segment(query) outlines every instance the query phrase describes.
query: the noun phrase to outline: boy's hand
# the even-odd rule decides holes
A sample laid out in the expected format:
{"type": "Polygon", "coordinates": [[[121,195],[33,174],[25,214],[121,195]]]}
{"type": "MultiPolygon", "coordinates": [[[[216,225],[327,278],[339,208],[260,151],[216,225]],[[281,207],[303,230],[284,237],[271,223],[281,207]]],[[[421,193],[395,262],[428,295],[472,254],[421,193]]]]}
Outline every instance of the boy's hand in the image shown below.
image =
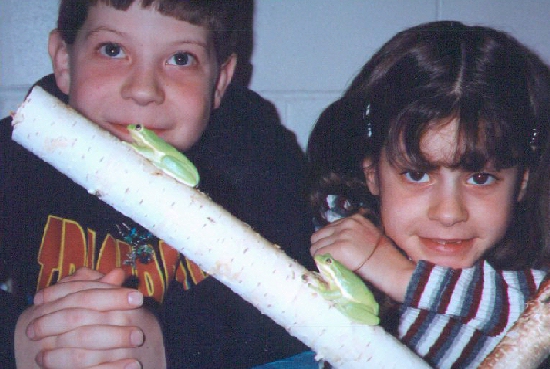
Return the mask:
{"type": "Polygon", "coordinates": [[[142,294],[135,290],[120,287],[124,279],[124,273],[120,270],[115,270],[103,277],[100,273],[87,269],[83,269],[52,286],[45,289],[35,295],[35,305],[27,309],[20,317],[15,332],[15,350],[18,367],[27,368],[35,367],[50,368],[79,368],[90,367],[102,364],[101,368],[124,368],[132,364],[140,365],[137,359],[144,364],[164,367],[164,349],[161,331],[155,317],[141,306],[143,299],[142,294]],[[147,343],[143,343],[147,334],[147,343]]]}
{"type": "Polygon", "coordinates": [[[387,237],[370,221],[360,214],[355,215],[335,221],[314,233],[311,238],[312,245],[310,251],[312,255],[329,253],[348,268],[399,302],[404,302],[406,290],[415,268],[415,263],[411,261],[399,251],[387,237]]]}

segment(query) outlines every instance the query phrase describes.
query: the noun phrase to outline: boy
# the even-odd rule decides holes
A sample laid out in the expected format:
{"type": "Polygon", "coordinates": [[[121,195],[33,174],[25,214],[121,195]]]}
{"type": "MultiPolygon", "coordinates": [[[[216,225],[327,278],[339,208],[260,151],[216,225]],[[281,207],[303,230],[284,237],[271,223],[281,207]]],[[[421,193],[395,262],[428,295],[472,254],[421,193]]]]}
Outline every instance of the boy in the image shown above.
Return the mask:
{"type": "MultiPolygon", "coordinates": [[[[20,317],[15,332],[15,352],[19,367],[86,367],[109,362],[116,367],[200,367],[250,367],[304,351],[303,345],[224,286],[198,269],[192,262],[79,187],[10,140],[11,129],[7,118],[0,124],[0,218],[0,253],[13,272],[15,296],[31,297],[36,288],[41,291],[20,317]],[[127,275],[138,290],[121,286],[127,275]],[[136,247],[145,243],[147,252],[139,253],[136,247]]],[[[191,157],[201,173],[201,189],[270,240],[281,245],[292,256],[306,264],[310,230],[303,190],[304,159],[294,137],[280,126],[272,124],[277,114],[254,93],[230,84],[235,68],[231,14],[238,6],[227,1],[106,1],[62,0],[57,29],[50,34],[49,45],[56,85],[47,78],[39,83],[90,119],[123,140],[128,140],[127,124],[142,124],[191,157]],[[211,110],[219,108],[210,120],[211,110]]]]}

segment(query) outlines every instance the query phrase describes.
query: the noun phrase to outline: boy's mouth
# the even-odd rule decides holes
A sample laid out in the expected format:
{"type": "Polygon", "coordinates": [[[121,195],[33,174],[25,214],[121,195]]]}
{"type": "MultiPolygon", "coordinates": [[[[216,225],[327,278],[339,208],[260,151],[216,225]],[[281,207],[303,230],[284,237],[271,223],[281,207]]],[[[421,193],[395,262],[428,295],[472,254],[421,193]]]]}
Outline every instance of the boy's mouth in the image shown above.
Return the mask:
{"type": "Polygon", "coordinates": [[[127,125],[117,124],[110,124],[110,126],[114,132],[113,132],[116,136],[121,137],[128,137],[129,135],[129,131],[127,127],[127,125]]]}
{"type": "MultiPolygon", "coordinates": [[[[128,128],[129,124],[127,123],[109,122],[107,127],[103,127],[108,129],[111,133],[120,139],[126,141],[133,141],[132,137],[128,128]]],[[[143,126],[153,132],[160,137],[165,130],[151,127],[143,126]]]]}

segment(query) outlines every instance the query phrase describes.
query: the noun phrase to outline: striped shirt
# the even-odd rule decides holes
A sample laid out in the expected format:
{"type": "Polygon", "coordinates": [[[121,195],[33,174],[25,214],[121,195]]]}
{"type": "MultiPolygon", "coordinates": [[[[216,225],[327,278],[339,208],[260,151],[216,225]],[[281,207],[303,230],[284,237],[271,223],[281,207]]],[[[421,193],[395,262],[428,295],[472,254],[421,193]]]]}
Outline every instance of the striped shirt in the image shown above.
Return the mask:
{"type": "Polygon", "coordinates": [[[470,268],[464,269],[454,269],[438,266],[425,261],[419,261],[407,290],[405,301],[400,310],[399,339],[422,357],[431,365],[438,368],[476,368],[498,343],[524,310],[526,303],[535,292],[546,275],[546,271],[536,270],[508,271],[497,271],[485,261],[480,261],[470,268]]]}

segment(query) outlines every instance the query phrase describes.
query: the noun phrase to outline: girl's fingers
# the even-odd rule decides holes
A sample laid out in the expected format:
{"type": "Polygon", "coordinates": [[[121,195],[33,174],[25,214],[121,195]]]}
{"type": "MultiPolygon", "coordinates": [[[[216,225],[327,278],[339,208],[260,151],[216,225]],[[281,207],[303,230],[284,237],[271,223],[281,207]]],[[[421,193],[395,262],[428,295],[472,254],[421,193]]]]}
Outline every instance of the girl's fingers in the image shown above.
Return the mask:
{"type": "Polygon", "coordinates": [[[381,234],[380,230],[370,221],[359,214],[350,217],[341,219],[330,224],[314,233],[311,238],[312,244],[309,251],[312,255],[329,253],[351,270],[356,270],[371,255],[374,248],[380,240],[381,234]]]}

